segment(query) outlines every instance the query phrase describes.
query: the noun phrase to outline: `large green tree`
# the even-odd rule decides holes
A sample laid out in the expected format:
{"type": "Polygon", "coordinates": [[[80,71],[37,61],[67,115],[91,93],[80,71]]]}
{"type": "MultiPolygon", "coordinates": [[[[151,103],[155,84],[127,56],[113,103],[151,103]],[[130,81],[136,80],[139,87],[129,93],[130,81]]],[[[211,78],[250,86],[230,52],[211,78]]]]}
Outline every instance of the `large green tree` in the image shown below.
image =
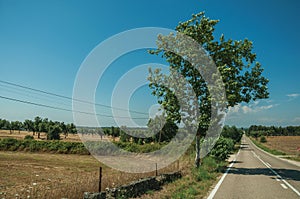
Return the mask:
{"type": "Polygon", "coordinates": [[[214,62],[222,78],[223,83],[226,95],[226,108],[231,107],[243,102],[249,103],[252,100],[267,98],[269,94],[267,90],[267,85],[268,81],[262,74],[263,70],[260,63],[256,61],[256,54],[252,52],[253,48],[252,42],[247,39],[236,41],[229,39],[225,39],[224,35],[220,35],[219,39],[215,39],[214,35],[215,25],[220,21],[208,19],[203,12],[192,16],[190,20],[181,23],[176,27],[177,35],[171,35],[165,36],[160,35],[157,42],[158,50],[151,50],[150,53],[160,55],[169,63],[170,74],[164,74],[159,70],[150,71],[149,79],[150,83],[149,87],[153,90],[153,94],[158,97],[158,101],[163,107],[166,113],[167,118],[180,123],[183,119],[179,112],[180,112],[179,100],[176,96],[173,90],[160,83],[165,81],[158,81],[158,79],[167,79],[175,72],[185,78],[186,82],[191,86],[196,97],[198,113],[198,129],[196,135],[196,153],[195,164],[198,168],[201,162],[200,157],[200,140],[205,134],[210,124],[212,104],[212,96],[209,90],[207,82],[202,76],[199,71],[187,58],[197,56],[188,51],[188,46],[184,46],[187,57],[181,55],[175,52],[168,50],[168,46],[182,43],[178,35],[182,34],[188,36],[201,45],[205,52],[214,62]]]}

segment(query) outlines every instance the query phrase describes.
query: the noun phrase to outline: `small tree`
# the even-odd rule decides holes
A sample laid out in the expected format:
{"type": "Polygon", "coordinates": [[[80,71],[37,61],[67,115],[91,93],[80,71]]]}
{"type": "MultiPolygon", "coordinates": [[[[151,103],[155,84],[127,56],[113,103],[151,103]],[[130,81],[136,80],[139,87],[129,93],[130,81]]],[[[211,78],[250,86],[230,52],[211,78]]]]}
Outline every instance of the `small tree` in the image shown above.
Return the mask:
{"type": "Polygon", "coordinates": [[[41,119],[38,115],[36,118],[35,116],[34,123],[34,132],[38,132],[38,138],[40,138],[40,133],[39,129],[40,127],[39,126],[41,122],[42,124],[42,117],[41,119]]]}
{"type": "Polygon", "coordinates": [[[47,134],[47,140],[60,140],[60,137],[61,129],[59,125],[55,125],[53,126],[49,126],[47,134]]]}
{"type": "Polygon", "coordinates": [[[26,131],[30,132],[31,130],[33,133],[33,137],[35,135],[34,122],[31,120],[26,119],[23,124],[23,128],[24,127],[26,131]]]}
{"type": "Polygon", "coordinates": [[[262,143],[266,143],[267,141],[266,137],[265,136],[261,136],[260,139],[261,144],[262,143]]]}

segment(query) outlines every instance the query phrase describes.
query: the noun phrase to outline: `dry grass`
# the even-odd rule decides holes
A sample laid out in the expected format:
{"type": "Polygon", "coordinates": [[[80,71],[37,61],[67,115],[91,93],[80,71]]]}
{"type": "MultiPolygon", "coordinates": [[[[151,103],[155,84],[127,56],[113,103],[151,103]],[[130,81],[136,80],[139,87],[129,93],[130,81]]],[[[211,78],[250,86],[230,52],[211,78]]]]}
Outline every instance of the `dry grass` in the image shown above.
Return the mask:
{"type": "MultiPolygon", "coordinates": [[[[39,140],[46,140],[46,133],[40,133],[40,139],[38,139],[38,136],[36,132],[35,135],[33,135],[33,132],[21,131],[14,131],[10,132],[9,130],[0,130],[0,138],[11,138],[20,139],[24,139],[25,136],[28,135],[34,136],[34,138],[34,139],[39,140]]],[[[64,135],[61,135],[61,140],[64,141],[77,142],[81,142],[80,138],[77,134],[73,135],[74,134],[69,134],[66,139],[65,137],[64,139],[64,135]]]]}
{"type": "Polygon", "coordinates": [[[284,152],[289,155],[300,155],[298,150],[297,152],[297,150],[300,146],[300,136],[268,136],[267,138],[266,136],[267,142],[263,144],[265,145],[269,148],[277,150],[284,152]]]}
{"type": "MultiPolygon", "coordinates": [[[[154,175],[154,173],[131,174],[118,171],[109,168],[103,165],[91,156],[85,155],[46,154],[15,152],[0,152],[0,198],[82,198],[84,191],[94,192],[98,191],[99,167],[103,166],[102,191],[107,187],[112,187],[128,183],[134,180],[154,175]]],[[[175,163],[164,169],[159,171],[159,173],[171,172],[177,170],[177,164],[175,163]]]]}
{"type": "MultiPolygon", "coordinates": [[[[7,138],[24,139],[24,138],[26,135],[30,135],[34,137],[35,140],[46,140],[47,136],[46,133],[40,133],[40,137],[39,139],[37,134],[36,132],[34,136],[33,133],[34,132],[22,131],[14,131],[10,132],[9,130],[0,130],[0,139],[3,138],[7,138]]],[[[70,134],[65,138],[66,137],[62,134],[60,135],[61,141],[70,142],[82,142],[78,134],[70,134]]],[[[95,140],[99,139],[99,136],[93,135],[84,135],[85,139],[90,140],[95,140]]],[[[107,139],[112,140],[114,139],[112,137],[104,136],[102,138],[103,140],[107,139]]],[[[115,138],[116,141],[119,141],[117,140],[119,139],[115,138]]]]}
{"type": "MultiPolygon", "coordinates": [[[[85,191],[94,192],[98,192],[99,170],[100,165],[103,169],[102,186],[102,192],[108,187],[114,187],[125,184],[138,179],[155,175],[155,172],[138,174],[133,174],[117,171],[103,165],[92,156],[86,155],[60,154],[35,153],[19,152],[0,152],[0,198],[60,198],[82,198],[85,191]]],[[[157,172],[160,173],[174,172],[180,169],[185,175],[189,170],[187,165],[191,165],[192,159],[188,159],[184,157],[179,160],[179,168],[177,162],[157,172]]],[[[0,138],[11,138],[22,139],[27,135],[32,135],[32,132],[22,131],[16,131],[11,133],[5,130],[0,130],[0,138]]],[[[69,135],[66,139],[62,136],[62,141],[81,142],[79,135],[69,135]]],[[[41,132],[41,140],[46,139],[46,135],[41,132]]],[[[34,138],[39,141],[36,133],[34,138]]],[[[163,195],[167,194],[170,191],[166,191],[163,195]]],[[[107,140],[112,138],[103,138],[107,140]]]]}

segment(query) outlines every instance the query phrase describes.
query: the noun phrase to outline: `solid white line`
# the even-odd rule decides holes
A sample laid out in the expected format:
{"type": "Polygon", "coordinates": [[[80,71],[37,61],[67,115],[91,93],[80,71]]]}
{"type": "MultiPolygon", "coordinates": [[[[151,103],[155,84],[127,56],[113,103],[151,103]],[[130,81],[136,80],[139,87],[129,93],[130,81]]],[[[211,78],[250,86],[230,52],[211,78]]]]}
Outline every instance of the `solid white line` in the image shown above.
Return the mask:
{"type": "Polygon", "coordinates": [[[220,187],[225,178],[233,165],[234,165],[235,160],[236,162],[237,157],[240,152],[240,150],[239,150],[233,161],[229,166],[226,171],[221,178],[217,184],[214,188],[213,191],[212,191],[207,199],[213,199],[216,193],[220,187]]]}
{"type": "Polygon", "coordinates": [[[272,167],[267,161],[266,164],[270,167],[272,167]]]}
{"type": "Polygon", "coordinates": [[[264,162],[261,158],[257,156],[258,159],[268,168],[280,179],[290,188],[300,197],[300,192],[291,185],[285,180],[275,171],[264,162]]]}
{"type": "Polygon", "coordinates": [[[283,184],[281,182],[281,186],[285,189],[288,189],[288,187],[287,187],[283,184]]]}

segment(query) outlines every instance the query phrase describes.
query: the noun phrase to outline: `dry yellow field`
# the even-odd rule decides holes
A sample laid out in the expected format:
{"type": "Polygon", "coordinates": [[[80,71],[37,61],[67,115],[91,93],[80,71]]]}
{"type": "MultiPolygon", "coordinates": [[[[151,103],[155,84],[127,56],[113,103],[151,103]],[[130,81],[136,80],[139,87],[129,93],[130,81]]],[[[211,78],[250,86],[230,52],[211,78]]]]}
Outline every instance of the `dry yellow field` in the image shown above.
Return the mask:
{"type": "MultiPolygon", "coordinates": [[[[125,184],[138,179],[154,175],[156,172],[137,174],[133,174],[121,172],[107,167],[90,155],[58,154],[19,152],[12,152],[0,151],[0,198],[49,198],[53,199],[58,198],[66,198],[70,199],[74,198],[82,198],[85,191],[94,192],[98,191],[99,173],[99,167],[103,167],[102,187],[102,191],[107,187],[111,188],[116,186],[125,184]]],[[[20,134],[18,131],[10,133],[9,131],[2,131],[0,133],[0,138],[5,138],[9,137],[18,139],[22,139],[27,135],[32,135],[32,132],[21,131],[20,134]]],[[[177,170],[177,163],[175,163],[164,169],[159,171],[159,173],[172,172],[177,170]]],[[[78,135],[69,135],[66,139],[62,137],[63,142],[64,141],[80,142],[81,141],[78,135]]],[[[41,140],[46,138],[45,134],[41,134],[41,140]]],[[[34,139],[38,140],[36,134],[34,139]]],[[[180,163],[181,168],[184,164],[180,163]]]]}
{"type": "Polygon", "coordinates": [[[299,151],[296,150],[300,148],[300,136],[268,136],[267,138],[266,136],[267,142],[263,144],[272,149],[275,149],[284,152],[289,155],[299,155],[299,151]]]}
{"type": "MultiPolygon", "coordinates": [[[[113,187],[131,182],[132,181],[149,176],[153,176],[155,172],[139,174],[133,174],[117,171],[107,167],[98,162],[93,156],[87,155],[48,154],[16,152],[0,152],[0,198],[68,198],[82,198],[85,191],[96,192],[98,189],[99,171],[99,167],[103,166],[102,191],[107,187],[113,187]]],[[[177,170],[176,163],[160,171],[159,173],[169,172],[177,170]]]]}
{"type": "MultiPolygon", "coordinates": [[[[8,138],[25,139],[23,138],[27,135],[35,136],[34,137],[34,139],[39,140],[46,140],[46,134],[44,133],[40,133],[40,139],[38,139],[38,136],[36,132],[35,135],[31,132],[23,131],[12,131],[11,134],[9,130],[0,130],[0,138],[8,138]]],[[[69,134],[66,139],[63,134],[62,136],[61,134],[61,140],[63,141],[80,142],[81,142],[80,138],[77,134],[73,135],[74,134],[69,134]]]]}

